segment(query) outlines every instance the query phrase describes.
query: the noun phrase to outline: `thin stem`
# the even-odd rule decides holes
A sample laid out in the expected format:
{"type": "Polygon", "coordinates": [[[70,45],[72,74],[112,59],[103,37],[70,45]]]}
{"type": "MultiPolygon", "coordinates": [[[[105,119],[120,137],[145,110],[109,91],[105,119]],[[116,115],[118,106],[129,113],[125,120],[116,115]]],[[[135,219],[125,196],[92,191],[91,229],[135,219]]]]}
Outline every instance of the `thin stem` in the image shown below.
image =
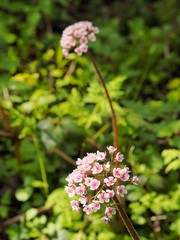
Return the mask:
{"type": "Polygon", "coordinates": [[[118,150],[119,148],[118,131],[117,121],[116,116],[110,96],[105,84],[105,81],[102,76],[94,59],[90,51],[88,49],[87,54],[89,57],[92,63],[99,78],[101,84],[105,92],[106,97],[110,107],[111,111],[112,124],[114,136],[114,145],[118,150]]]}
{"type": "Polygon", "coordinates": [[[40,169],[41,173],[41,175],[43,183],[44,190],[46,197],[48,194],[48,189],[49,185],[48,184],[46,172],[44,163],[42,154],[41,153],[39,149],[39,145],[38,140],[36,135],[34,135],[33,138],[37,153],[39,164],[40,169]]]}
{"type": "Polygon", "coordinates": [[[119,214],[124,224],[133,240],[140,240],[140,239],[131,221],[127,215],[122,204],[121,204],[116,196],[115,197],[114,195],[113,200],[117,207],[118,211],[119,214]]]}
{"type": "MultiPolygon", "coordinates": [[[[8,226],[20,221],[26,217],[27,215],[27,213],[23,213],[18,215],[17,215],[9,219],[8,219],[1,224],[0,225],[0,232],[6,231],[5,230],[8,226]]],[[[52,207],[48,208],[47,208],[43,206],[40,207],[35,210],[37,210],[37,214],[41,214],[48,213],[48,211],[51,215],[53,210],[52,207]]]]}
{"type": "MultiPolygon", "coordinates": [[[[2,105],[0,105],[0,119],[2,119],[6,129],[8,130],[7,135],[3,135],[6,136],[10,136],[12,140],[13,145],[14,143],[15,154],[19,170],[19,174],[21,174],[21,170],[22,160],[20,152],[20,143],[18,138],[12,128],[10,122],[8,115],[6,114],[4,109],[2,105]]],[[[4,131],[0,131],[2,134],[3,132],[4,131]]]]}
{"type": "Polygon", "coordinates": [[[54,148],[54,150],[53,150],[55,153],[63,158],[68,162],[74,165],[75,167],[76,165],[76,161],[74,160],[69,156],[65,153],[59,149],[58,148],[54,148]]]}

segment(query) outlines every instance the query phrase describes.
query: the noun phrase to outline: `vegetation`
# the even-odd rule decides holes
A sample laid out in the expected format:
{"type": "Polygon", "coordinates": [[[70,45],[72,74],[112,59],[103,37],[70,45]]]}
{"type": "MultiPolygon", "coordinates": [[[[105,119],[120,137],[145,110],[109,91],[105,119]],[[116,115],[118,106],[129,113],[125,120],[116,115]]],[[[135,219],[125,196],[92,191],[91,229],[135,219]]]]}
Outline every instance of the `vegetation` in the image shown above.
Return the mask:
{"type": "Polygon", "coordinates": [[[73,212],[70,206],[70,200],[64,190],[66,176],[74,169],[75,160],[79,157],[83,157],[87,152],[94,152],[98,149],[104,151],[107,146],[113,144],[113,135],[111,123],[111,113],[102,88],[98,82],[93,66],[86,55],[80,56],[73,54],[66,60],[62,55],[59,42],[63,29],[69,25],[80,20],[90,20],[100,29],[96,42],[91,44],[93,54],[104,78],[116,112],[119,134],[120,149],[123,154],[134,175],[138,175],[140,182],[138,186],[129,186],[126,201],[126,210],[142,240],[154,239],[172,240],[177,239],[180,234],[179,202],[180,196],[179,176],[180,160],[180,120],[178,119],[180,107],[179,46],[180,24],[179,10],[180,4],[179,0],[137,1],[105,1],[99,0],[85,1],[55,0],[25,1],[20,0],[14,1],[4,0],[0,5],[0,44],[1,48],[0,61],[0,167],[0,235],[3,240],[29,239],[92,240],[102,240],[131,239],[116,218],[108,225],[102,223],[100,214],[85,216],[73,212]]]}

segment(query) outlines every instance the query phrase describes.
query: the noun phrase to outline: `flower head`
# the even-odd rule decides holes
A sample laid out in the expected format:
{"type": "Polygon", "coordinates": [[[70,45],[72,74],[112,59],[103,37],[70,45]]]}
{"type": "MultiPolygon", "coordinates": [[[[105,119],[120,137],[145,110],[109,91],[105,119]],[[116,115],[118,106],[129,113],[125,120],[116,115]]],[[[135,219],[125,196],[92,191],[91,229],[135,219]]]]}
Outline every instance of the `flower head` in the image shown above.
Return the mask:
{"type": "Polygon", "coordinates": [[[91,22],[87,21],[81,21],[67,27],[63,32],[60,44],[62,47],[62,52],[64,56],[66,56],[72,51],[73,51],[79,55],[81,55],[88,50],[88,42],[91,41],[95,41],[96,39],[96,34],[100,32],[99,31],[98,27],[93,26],[91,22]]]}
{"type": "Polygon", "coordinates": [[[108,223],[110,219],[116,212],[115,208],[111,206],[113,205],[113,198],[117,195],[123,198],[127,191],[124,185],[120,185],[121,181],[124,183],[128,181],[137,186],[138,180],[137,176],[130,177],[130,171],[127,166],[121,167],[117,167],[117,161],[119,165],[123,159],[123,155],[121,153],[113,154],[117,150],[114,146],[109,146],[107,152],[102,152],[98,151],[95,153],[87,153],[87,155],[81,159],[79,157],[76,163],[77,167],[66,179],[68,184],[65,189],[69,197],[75,197],[75,200],[71,200],[71,205],[73,210],[79,212],[81,208],[87,215],[88,215],[101,209],[101,206],[104,205],[103,209],[105,209],[104,216],[101,221],[108,223]]]}

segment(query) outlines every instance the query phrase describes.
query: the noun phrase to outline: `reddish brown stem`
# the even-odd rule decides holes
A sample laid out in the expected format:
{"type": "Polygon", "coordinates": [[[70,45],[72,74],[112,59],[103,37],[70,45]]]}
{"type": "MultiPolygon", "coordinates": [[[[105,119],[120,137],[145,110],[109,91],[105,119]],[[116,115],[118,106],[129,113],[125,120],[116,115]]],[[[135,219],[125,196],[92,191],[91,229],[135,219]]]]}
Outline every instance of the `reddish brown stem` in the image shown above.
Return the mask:
{"type": "Polygon", "coordinates": [[[131,221],[127,215],[122,204],[121,204],[116,196],[115,197],[114,195],[113,200],[117,207],[118,211],[119,214],[122,220],[130,235],[133,240],[140,240],[140,239],[131,221]]]}
{"type": "MultiPolygon", "coordinates": [[[[99,79],[102,86],[105,92],[106,97],[109,105],[110,106],[111,114],[112,125],[114,137],[113,144],[117,149],[117,151],[119,150],[120,146],[119,146],[118,129],[116,114],[113,106],[112,101],[109,94],[108,90],[106,86],[105,81],[101,74],[94,58],[90,51],[88,49],[87,54],[91,61],[94,67],[99,79]]],[[[124,205],[124,199],[120,197],[119,196],[119,200],[122,205],[124,205]]],[[[120,185],[120,180],[118,180],[118,184],[120,185]]],[[[118,166],[118,161],[116,164],[117,168],[118,166]]]]}
{"type": "Polygon", "coordinates": [[[110,97],[109,93],[106,86],[105,81],[102,76],[94,59],[90,51],[88,50],[87,54],[89,57],[92,63],[99,78],[101,84],[105,92],[106,97],[110,107],[111,113],[112,124],[114,136],[114,145],[118,150],[119,148],[119,144],[118,133],[118,129],[116,116],[113,106],[112,101],[110,97]]]}
{"type": "Polygon", "coordinates": [[[20,153],[20,149],[18,137],[16,136],[10,124],[9,118],[8,117],[4,110],[4,109],[0,104],[0,116],[3,121],[5,126],[9,133],[9,137],[10,135],[14,144],[15,152],[17,163],[19,167],[19,171],[22,171],[20,170],[22,162],[20,153]]]}
{"type": "Polygon", "coordinates": [[[10,125],[9,119],[8,118],[5,112],[3,107],[0,105],[0,114],[1,118],[3,121],[6,128],[13,137],[14,133],[10,125]]]}

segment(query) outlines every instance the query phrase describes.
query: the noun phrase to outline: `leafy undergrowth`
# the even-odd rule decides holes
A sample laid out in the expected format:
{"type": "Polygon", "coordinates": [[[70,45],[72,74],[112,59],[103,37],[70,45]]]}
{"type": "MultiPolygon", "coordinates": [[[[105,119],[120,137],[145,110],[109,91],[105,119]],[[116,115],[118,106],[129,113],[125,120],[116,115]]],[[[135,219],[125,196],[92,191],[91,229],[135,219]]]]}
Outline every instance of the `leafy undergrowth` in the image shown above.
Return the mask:
{"type": "Polygon", "coordinates": [[[180,108],[179,47],[179,20],[178,13],[179,1],[138,1],[132,4],[119,1],[93,1],[85,4],[62,0],[54,1],[39,1],[36,5],[32,2],[17,1],[12,3],[8,0],[4,0],[0,8],[0,24],[1,28],[0,43],[1,47],[0,62],[0,115],[1,119],[0,128],[0,229],[3,240],[28,239],[51,239],[112,240],[121,239],[126,240],[130,238],[121,225],[118,219],[113,219],[110,225],[101,223],[100,214],[95,214],[87,217],[76,213],[71,210],[68,197],[64,191],[65,181],[66,176],[74,169],[73,161],[89,152],[94,152],[98,149],[104,151],[105,146],[112,145],[113,137],[110,118],[110,111],[103,92],[87,56],[79,57],[71,53],[69,59],[63,58],[59,44],[60,35],[63,28],[79,19],[80,13],[83,20],[87,18],[99,26],[100,32],[96,42],[92,44],[93,53],[98,63],[104,77],[114,105],[118,120],[120,147],[134,175],[138,175],[140,180],[139,187],[129,186],[126,201],[126,210],[142,240],[152,239],[175,240],[180,235],[179,206],[180,188],[178,183],[179,179],[180,137],[179,133],[180,125],[179,114],[180,108]]]}

